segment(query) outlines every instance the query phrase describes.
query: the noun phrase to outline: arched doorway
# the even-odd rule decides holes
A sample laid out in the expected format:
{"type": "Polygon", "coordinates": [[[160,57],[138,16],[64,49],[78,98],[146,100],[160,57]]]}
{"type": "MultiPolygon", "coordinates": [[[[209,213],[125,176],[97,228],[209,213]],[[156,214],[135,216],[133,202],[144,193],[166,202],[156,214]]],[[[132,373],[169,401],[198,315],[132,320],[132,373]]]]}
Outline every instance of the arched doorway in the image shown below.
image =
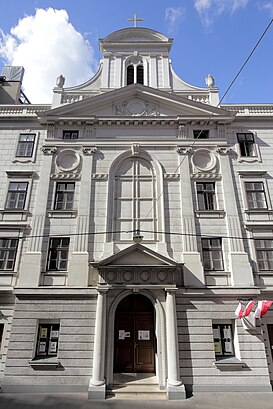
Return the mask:
{"type": "Polygon", "coordinates": [[[116,310],[115,319],[114,363],[114,372],[118,373],[121,372],[130,373],[134,372],[139,373],[155,373],[155,349],[156,345],[155,341],[154,322],[154,310],[152,302],[146,297],[140,294],[131,294],[123,299],[119,304],[116,310]]]}

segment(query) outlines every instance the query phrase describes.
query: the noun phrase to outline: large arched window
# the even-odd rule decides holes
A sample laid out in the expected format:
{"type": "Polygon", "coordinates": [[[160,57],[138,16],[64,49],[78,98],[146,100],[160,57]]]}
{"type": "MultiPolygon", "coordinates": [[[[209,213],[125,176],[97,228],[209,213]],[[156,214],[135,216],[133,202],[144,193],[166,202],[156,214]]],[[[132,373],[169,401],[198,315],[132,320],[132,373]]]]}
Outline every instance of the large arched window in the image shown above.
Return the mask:
{"type": "Polygon", "coordinates": [[[139,157],[129,158],[123,161],[117,170],[115,177],[114,210],[114,222],[115,240],[131,240],[133,234],[123,233],[121,231],[146,230],[150,232],[143,232],[144,240],[156,240],[157,219],[156,210],[157,205],[156,198],[156,180],[154,172],[150,162],[139,157]]]}
{"type": "Polygon", "coordinates": [[[127,66],[127,85],[138,83],[143,85],[144,83],[144,68],[142,62],[137,60],[138,61],[131,61],[130,65],[127,66]]]}

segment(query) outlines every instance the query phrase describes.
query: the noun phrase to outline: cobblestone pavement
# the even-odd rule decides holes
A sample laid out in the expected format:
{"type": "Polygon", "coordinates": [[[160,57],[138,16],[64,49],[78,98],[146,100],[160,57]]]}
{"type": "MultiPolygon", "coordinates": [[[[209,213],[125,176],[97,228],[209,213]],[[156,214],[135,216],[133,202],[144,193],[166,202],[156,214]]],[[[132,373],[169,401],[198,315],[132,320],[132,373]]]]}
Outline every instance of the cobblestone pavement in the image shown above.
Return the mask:
{"type": "Polygon", "coordinates": [[[182,401],[168,401],[162,400],[158,401],[146,400],[118,400],[114,398],[103,401],[91,401],[87,399],[87,394],[82,393],[76,394],[0,394],[0,409],[93,409],[129,409],[136,409],[140,408],[159,409],[243,409],[273,409],[273,393],[201,393],[182,401]]]}

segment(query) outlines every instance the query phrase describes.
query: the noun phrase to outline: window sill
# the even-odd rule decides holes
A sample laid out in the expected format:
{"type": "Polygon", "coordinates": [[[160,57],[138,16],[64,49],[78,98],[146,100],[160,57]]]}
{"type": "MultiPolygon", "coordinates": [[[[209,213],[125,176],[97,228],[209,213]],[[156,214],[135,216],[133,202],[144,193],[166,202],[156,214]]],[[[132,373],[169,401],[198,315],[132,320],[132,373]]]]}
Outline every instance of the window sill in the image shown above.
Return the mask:
{"type": "Polygon", "coordinates": [[[51,218],[75,218],[77,215],[77,210],[48,210],[48,217],[51,218]]]}
{"type": "Polygon", "coordinates": [[[221,218],[225,217],[225,211],[223,210],[218,210],[214,209],[216,210],[196,210],[195,213],[198,218],[221,218]]]}
{"type": "Polygon", "coordinates": [[[239,156],[238,158],[238,162],[245,162],[249,163],[258,162],[260,161],[260,158],[257,156],[239,156]]]}
{"type": "Polygon", "coordinates": [[[252,214],[259,213],[257,214],[266,213],[271,213],[271,214],[273,213],[273,209],[263,208],[258,208],[256,209],[245,209],[245,213],[248,214],[252,214]]]}
{"type": "Polygon", "coordinates": [[[48,358],[34,358],[33,360],[29,361],[29,365],[34,369],[40,370],[46,369],[50,370],[51,369],[55,369],[60,367],[61,366],[59,360],[58,362],[57,357],[52,357],[48,358]]]}
{"type": "Polygon", "coordinates": [[[234,357],[230,357],[228,358],[220,358],[220,359],[215,361],[214,364],[218,369],[223,370],[239,370],[243,368],[245,368],[248,366],[243,362],[238,359],[239,358],[234,357]]]}
{"type": "Polygon", "coordinates": [[[32,156],[30,157],[17,157],[11,161],[14,163],[30,163],[30,162],[34,163],[35,161],[34,157],[32,156]]]}
{"type": "Polygon", "coordinates": [[[228,272],[224,270],[206,270],[204,271],[205,275],[230,275],[230,272],[228,272]]]}

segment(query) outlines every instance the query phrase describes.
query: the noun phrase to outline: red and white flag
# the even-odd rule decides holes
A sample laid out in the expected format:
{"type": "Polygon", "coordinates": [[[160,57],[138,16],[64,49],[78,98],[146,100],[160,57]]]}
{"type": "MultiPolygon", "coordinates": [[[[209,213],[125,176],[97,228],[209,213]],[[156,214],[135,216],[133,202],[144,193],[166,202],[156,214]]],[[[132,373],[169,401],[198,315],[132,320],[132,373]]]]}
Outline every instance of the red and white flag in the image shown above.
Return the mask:
{"type": "Polygon", "coordinates": [[[250,301],[249,301],[243,313],[243,317],[245,317],[249,315],[251,311],[254,304],[254,301],[252,300],[250,301]]]}
{"type": "Polygon", "coordinates": [[[240,301],[235,311],[235,315],[239,318],[242,318],[243,316],[243,309],[242,304],[240,301]]]}
{"type": "Polygon", "coordinates": [[[273,303],[273,301],[269,301],[263,300],[264,301],[259,301],[254,315],[256,319],[257,318],[262,318],[267,312],[270,307],[273,303]]]}

